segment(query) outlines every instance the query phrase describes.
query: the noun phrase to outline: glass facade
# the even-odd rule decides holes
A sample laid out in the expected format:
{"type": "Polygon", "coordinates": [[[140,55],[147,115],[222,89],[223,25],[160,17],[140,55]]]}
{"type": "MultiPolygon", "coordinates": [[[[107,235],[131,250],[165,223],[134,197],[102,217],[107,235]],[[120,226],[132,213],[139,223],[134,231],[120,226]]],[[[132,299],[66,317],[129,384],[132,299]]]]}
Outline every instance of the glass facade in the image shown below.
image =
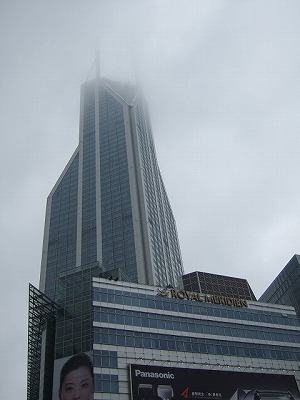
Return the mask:
{"type": "Polygon", "coordinates": [[[127,278],[131,281],[137,282],[137,267],[135,253],[133,222],[133,213],[132,209],[129,176],[125,131],[124,114],[122,105],[110,94],[106,90],[99,90],[100,157],[101,211],[102,249],[102,263],[108,271],[116,268],[125,270],[127,278]]]}
{"type": "MultiPolygon", "coordinates": [[[[179,302],[174,299],[159,299],[150,295],[139,295],[138,300],[128,292],[101,288],[101,290],[94,289],[94,301],[131,306],[138,308],[150,308],[152,312],[144,312],[140,310],[130,310],[98,306],[94,312],[94,322],[114,324],[146,328],[153,330],[159,329],[169,331],[168,335],[149,334],[142,339],[134,339],[133,332],[127,331],[130,344],[135,347],[164,348],[173,350],[180,347],[184,351],[192,350],[198,352],[210,353],[212,348],[219,349],[220,354],[228,354],[238,356],[243,356],[247,354],[260,354],[259,358],[282,358],[284,353],[288,360],[300,360],[300,348],[289,349],[280,347],[255,344],[257,345],[233,342],[226,342],[225,347],[220,344],[220,337],[245,338],[283,343],[287,341],[291,344],[300,343],[300,333],[298,321],[295,315],[283,315],[279,313],[247,309],[239,310],[229,306],[221,307],[217,305],[186,302],[179,302]],[[205,339],[202,344],[197,345],[197,339],[192,346],[190,335],[192,333],[218,337],[215,342],[213,339],[205,339]],[[280,327],[283,325],[289,327],[297,327],[293,332],[280,327]],[[221,319],[217,322],[215,318],[207,319],[208,314],[221,319]],[[251,321],[252,325],[245,328],[245,321],[251,321]],[[170,333],[178,331],[182,335],[176,336],[170,333]],[[182,336],[184,332],[188,335],[186,341],[182,336]],[[155,337],[159,340],[150,341],[155,337]],[[173,311],[177,315],[172,315],[173,311]],[[161,313],[157,314],[159,309],[161,313]]],[[[117,344],[121,341],[125,345],[126,340],[121,331],[109,332],[108,328],[100,328],[95,330],[95,342],[100,337],[109,344],[117,344]]]]}
{"type": "Polygon", "coordinates": [[[209,273],[205,272],[196,271],[191,273],[185,274],[182,277],[183,286],[185,290],[208,294],[212,294],[249,300],[257,300],[247,280],[239,278],[209,273]]]}
{"type": "Polygon", "coordinates": [[[223,355],[239,357],[247,357],[276,360],[300,361],[300,348],[293,348],[289,349],[284,346],[280,346],[250,343],[251,344],[234,341],[207,339],[195,338],[188,336],[182,336],[182,333],[177,335],[171,334],[160,334],[151,332],[140,334],[139,332],[127,330],[108,328],[104,328],[96,327],[94,335],[95,343],[106,345],[113,345],[140,348],[145,348],[159,350],[167,350],[172,351],[179,350],[185,352],[191,352],[199,354],[219,355],[223,355]]]}
{"type": "Polygon", "coordinates": [[[96,79],[82,85],[81,97],[80,139],[78,148],[49,196],[46,218],[40,288],[55,301],[57,296],[57,286],[60,275],[70,273],[76,268],[87,266],[96,262],[100,263],[105,271],[120,270],[129,281],[157,285],[177,285],[179,276],[183,273],[181,256],[175,222],[162,180],[157,161],[151,127],[145,105],[136,87],[117,83],[104,79],[96,79]]]}
{"type": "Polygon", "coordinates": [[[96,220],[96,186],[95,153],[95,86],[90,84],[85,86],[84,91],[84,97],[83,106],[84,110],[82,120],[83,118],[82,148],[82,193],[80,193],[82,203],[81,210],[82,214],[81,237],[81,265],[85,265],[97,261],[97,243],[96,220]]]}
{"type": "Polygon", "coordinates": [[[163,298],[150,295],[141,294],[137,297],[132,295],[127,291],[115,289],[103,288],[100,292],[94,291],[94,301],[108,302],[121,305],[144,308],[149,308],[157,310],[157,312],[161,312],[161,318],[167,311],[179,313],[189,314],[202,316],[209,316],[219,318],[226,318],[228,321],[233,320],[250,321],[259,324],[263,323],[270,324],[293,326],[298,327],[299,323],[295,314],[288,314],[269,311],[265,310],[262,312],[261,310],[257,311],[248,308],[242,309],[230,306],[224,307],[208,303],[188,302],[179,302],[174,299],[163,298]]]}
{"type": "Polygon", "coordinates": [[[76,255],[77,227],[78,179],[78,163],[79,157],[77,152],[73,160],[65,172],[63,177],[54,190],[51,196],[50,218],[48,230],[47,251],[43,256],[47,258],[46,265],[45,294],[55,300],[55,295],[57,280],[61,273],[65,273],[75,267],[76,255]]]}
{"type": "MultiPolygon", "coordinates": [[[[79,145],[48,197],[44,236],[40,282],[40,290],[54,302],[60,311],[55,317],[55,330],[51,332],[53,341],[53,362],[84,352],[91,352],[93,345],[92,277],[106,276],[137,283],[159,285],[176,285],[183,271],[180,251],[175,222],[162,180],[157,161],[151,127],[145,104],[137,88],[128,84],[120,84],[99,77],[82,85],[81,94],[79,145]]],[[[97,390],[115,393],[119,391],[117,374],[95,373],[95,386],[97,390]]],[[[103,349],[101,357],[103,369],[109,358],[103,349]]],[[[108,368],[115,368],[114,358],[111,352],[108,368]]],[[[42,343],[44,339],[40,335],[37,340],[42,343]]],[[[96,362],[100,356],[95,353],[96,362]]]]}
{"type": "MultiPolygon", "coordinates": [[[[209,320],[204,321],[199,319],[184,317],[175,317],[163,315],[159,316],[155,314],[144,312],[128,310],[113,310],[106,307],[98,307],[94,314],[94,321],[100,322],[129,325],[153,329],[162,329],[170,331],[178,331],[182,332],[186,330],[187,332],[218,336],[224,336],[236,338],[246,338],[260,340],[267,340],[275,342],[282,342],[287,339],[291,343],[300,343],[300,331],[288,332],[284,329],[280,328],[261,327],[251,326],[246,330],[243,324],[229,322],[209,320]]],[[[287,319],[286,325],[290,325],[291,319],[287,319]]]]}
{"type": "Polygon", "coordinates": [[[92,330],[92,311],[91,282],[93,276],[98,276],[100,270],[99,265],[95,263],[77,271],[73,271],[60,277],[57,295],[57,303],[62,311],[57,315],[56,330],[55,353],[55,358],[67,357],[79,353],[91,350],[93,337],[92,330]]]}
{"type": "Polygon", "coordinates": [[[290,305],[294,307],[296,311],[299,320],[300,322],[300,256],[295,254],[292,258],[270,285],[262,295],[259,300],[265,302],[280,304],[290,305]]]}
{"type": "Polygon", "coordinates": [[[136,121],[138,136],[138,140],[141,158],[142,170],[142,177],[144,184],[144,189],[147,212],[149,232],[149,237],[152,249],[152,259],[155,277],[154,281],[156,285],[164,285],[177,283],[177,278],[183,274],[180,250],[175,222],[156,159],[155,149],[148,116],[141,103],[137,103],[136,110],[136,121]]]}

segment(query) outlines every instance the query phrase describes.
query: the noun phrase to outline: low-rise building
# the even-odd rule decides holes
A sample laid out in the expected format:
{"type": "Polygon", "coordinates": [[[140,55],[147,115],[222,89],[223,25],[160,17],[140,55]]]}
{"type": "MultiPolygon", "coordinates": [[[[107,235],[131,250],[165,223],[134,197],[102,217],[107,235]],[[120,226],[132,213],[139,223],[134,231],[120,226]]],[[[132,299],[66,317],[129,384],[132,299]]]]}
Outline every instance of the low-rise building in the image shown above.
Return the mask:
{"type": "Polygon", "coordinates": [[[300,325],[293,307],[188,291],[183,289],[157,287],[93,277],[90,285],[78,289],[81,294],[75,303],[60,301],[58,305],[30,286],[29,363],[28,387],[31,399],[69,399],[62,395],[65,380],[77,375],[82,361],[86,379],[90,382],[89,392],[81,399],[126,400],[200,399],[205,400],[257,400],[261,398],[289,400],[300,399],[298,387],[300,380],[300,325]],[[84,350],[80,344],[86,338],[79,333],[84,330],[87,325],[87,335],[91,335],[91,350],[84,350]],[[89,366],[86,355],[93,364],[87,379],[87,372],[89,366]],[[91,321],[91,325],[84,319],[77,317],[85,314],[91,321]]]}
{"type": "MultiPolygon", "coordinates": [[[[174,289],[164,289],[130,283],[115,282],[94,278],[93,282],[94,330],[94,343],[93,347],[96,388],[95,399],[130,399],[130,384],[129,365],[131,365],[131,379],[136,379],[134,389],[136,398],[154,398],[158,396],[162,398],[205,398],[204,393],[212,393],[223,398],[224,382],[225,376],[233,382],[234,387],[247,390],[254,389],[283,390],[286,384],[275,386],[283,379],[300,379],[298,368],[300,360],[300,329],[296,314],[292,307],[268,304],[220,296],[206,295],[174,289]],[[147,380],[140,380],[142,372],[148,372],[148,378],[157,378],[162,392],[169,379],[163,379],[164,374],[174,374],[181,382],[172,397],[170,387],[168,397],[161,397],[152,381],[147,387],[147,380]],[[214,372],[216,380],[214,392],[209,390],[210,386],[205,386],[207,371],[214,372]],[[202,383],[198,380],[184,380],[184,373],[189,375],[196,371],[203,378],[202,383]],[[243,387],[239,386],[239,381],[243,382],[242,377],[247,377],[243,387]],[[185,396],[183,392],[188,386],[190,393],[185,396]],[[137,397],[139,383],[141,394],[137,397]],[[269,382],[266,388],[261,382],[269,382]],[[150,390],[149,397],[144,393],[150,390]]],[[[172,387],[173,392],[175,387],[173,382],[172,387]]]]}

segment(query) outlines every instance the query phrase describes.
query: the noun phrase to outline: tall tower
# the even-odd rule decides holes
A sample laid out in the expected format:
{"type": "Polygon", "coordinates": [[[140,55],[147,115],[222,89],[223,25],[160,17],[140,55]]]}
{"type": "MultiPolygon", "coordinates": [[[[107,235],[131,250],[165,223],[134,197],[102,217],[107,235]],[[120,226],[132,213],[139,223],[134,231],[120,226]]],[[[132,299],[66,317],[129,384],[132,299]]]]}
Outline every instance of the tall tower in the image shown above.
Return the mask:
{"type": "Polygon", "coordinates": [[[183,274],[182,262],[175,222],[158,165],[148,113],[140,92],[134,85],[117,83],[101,77],[96,78],[82,85],[81,92],[80,123],[79,145],[48,197],[45,226],[40,283],[40,290],[53,300],[57,298],[59,279],[81,270],[96,268],[101,272],[117,270],[129,281],[151,285],[177,285],[177,278],[183,274]]]}
{"type": "Polygon", "coordinates": [[[294,307],[300,322],[300,255],[295,254],[287,264],[273,281],[264,292],[259,299],[259,301],[271,303],[276,304],[288,305],[294,307]]]}
{"type": "MultiPolygon", "coordinates": [[[[189,384],[194,385],[196,393],[228,391],[227,378],[230,373],[233,393],[237,386],[236,382],[244,382],[246,391],[257,387],[257,382],[269,382],[273,396],[276,389],[279,397],[300,399],[294,378],[286,375],[294,375],[300,360],[299,342],[300,330],[294,310],[285,306],[270,306],[237,302],[230,305],[217,299],[207,301],[201,297],[185,295],[183,290],[157,288],[153,286],[176,285],[183,271],[175,223],[157,163],[149,119],[145,105],[136,87],[113,82],[99,77],[82,85],[81,95],[80,138],[78,146],[48,198],[40,282],[40,290],[29,286],[27,400],[105,399],[178,398],[189,391],[189,384]],[[248,370],[273,370],[275,363],[276,375],[252,373],[248,370]],[[116,269],[122,283],[102,278],[114,276],[116,269]],[[209,376],[213,379],[202,389],[209,376]],[[284,377],[277,374],[284,367],[284,377]],[[219,371],[223,365],[227,371],[219,371]]],[[[189,283],[193,286],[193,277],[189,277],[189,283]]]]}

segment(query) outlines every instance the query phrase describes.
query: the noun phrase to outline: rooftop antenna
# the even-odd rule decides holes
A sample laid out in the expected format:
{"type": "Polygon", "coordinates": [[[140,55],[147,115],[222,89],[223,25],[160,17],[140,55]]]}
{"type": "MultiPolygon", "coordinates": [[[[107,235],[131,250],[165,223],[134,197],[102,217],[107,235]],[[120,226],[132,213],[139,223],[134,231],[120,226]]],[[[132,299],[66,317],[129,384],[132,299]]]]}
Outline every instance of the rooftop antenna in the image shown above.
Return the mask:
{"type": "Polygon", "coordinates": [[[137,59],[134,55],[132,62],[133,63],[134,77],[134,82],[136,86],[140,87],[140,83],[139,74],[137,63],[137,59]]]}
{"type": "Polygon", "coordinates": [[[96,80],[100,80],[101,76],[100,73],[100,58],[99,51],[97,48],[95,58],[92,65],[90,70],[85,81],[86,82],[87,82],[89,78],[94,67],[95,67],[95,76],[96,80]]]}
{"type": "Polygon", "coordinates": [[[96,80],[100,80],[101,76],[100,71],[100,53],[98,48],[96,51],[95,64],[95,66],[96,80]]]}

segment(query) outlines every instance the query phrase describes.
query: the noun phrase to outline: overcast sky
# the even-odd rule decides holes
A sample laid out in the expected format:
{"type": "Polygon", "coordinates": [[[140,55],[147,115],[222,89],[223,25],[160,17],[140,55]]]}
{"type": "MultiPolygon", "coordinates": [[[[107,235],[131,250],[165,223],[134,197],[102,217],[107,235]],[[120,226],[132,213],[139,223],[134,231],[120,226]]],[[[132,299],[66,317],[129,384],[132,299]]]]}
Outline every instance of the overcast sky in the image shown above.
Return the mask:
{"type": "Polygon", "coordinates": [[[299,184],[300,124],[300,56],[299,49],[300,27],[300,1],[224,0],[181,1],[177,0],[37,1],[4,0],[0,4],[0,56],[1,208],[1,329],[1,372],[0,398],[25,399],[26,392],[28,282],[38,287],[46,198],[78,143],[79,103],[80,86],[86,79],[93,62],[96,46],[100,48],[102,76],[131,82],[138,75],[149,106],[159,164],[177,223],[185,271],[198,270],[246,278],[258,297],[295,253],[300,253],[300,188],[299,184]]]}

